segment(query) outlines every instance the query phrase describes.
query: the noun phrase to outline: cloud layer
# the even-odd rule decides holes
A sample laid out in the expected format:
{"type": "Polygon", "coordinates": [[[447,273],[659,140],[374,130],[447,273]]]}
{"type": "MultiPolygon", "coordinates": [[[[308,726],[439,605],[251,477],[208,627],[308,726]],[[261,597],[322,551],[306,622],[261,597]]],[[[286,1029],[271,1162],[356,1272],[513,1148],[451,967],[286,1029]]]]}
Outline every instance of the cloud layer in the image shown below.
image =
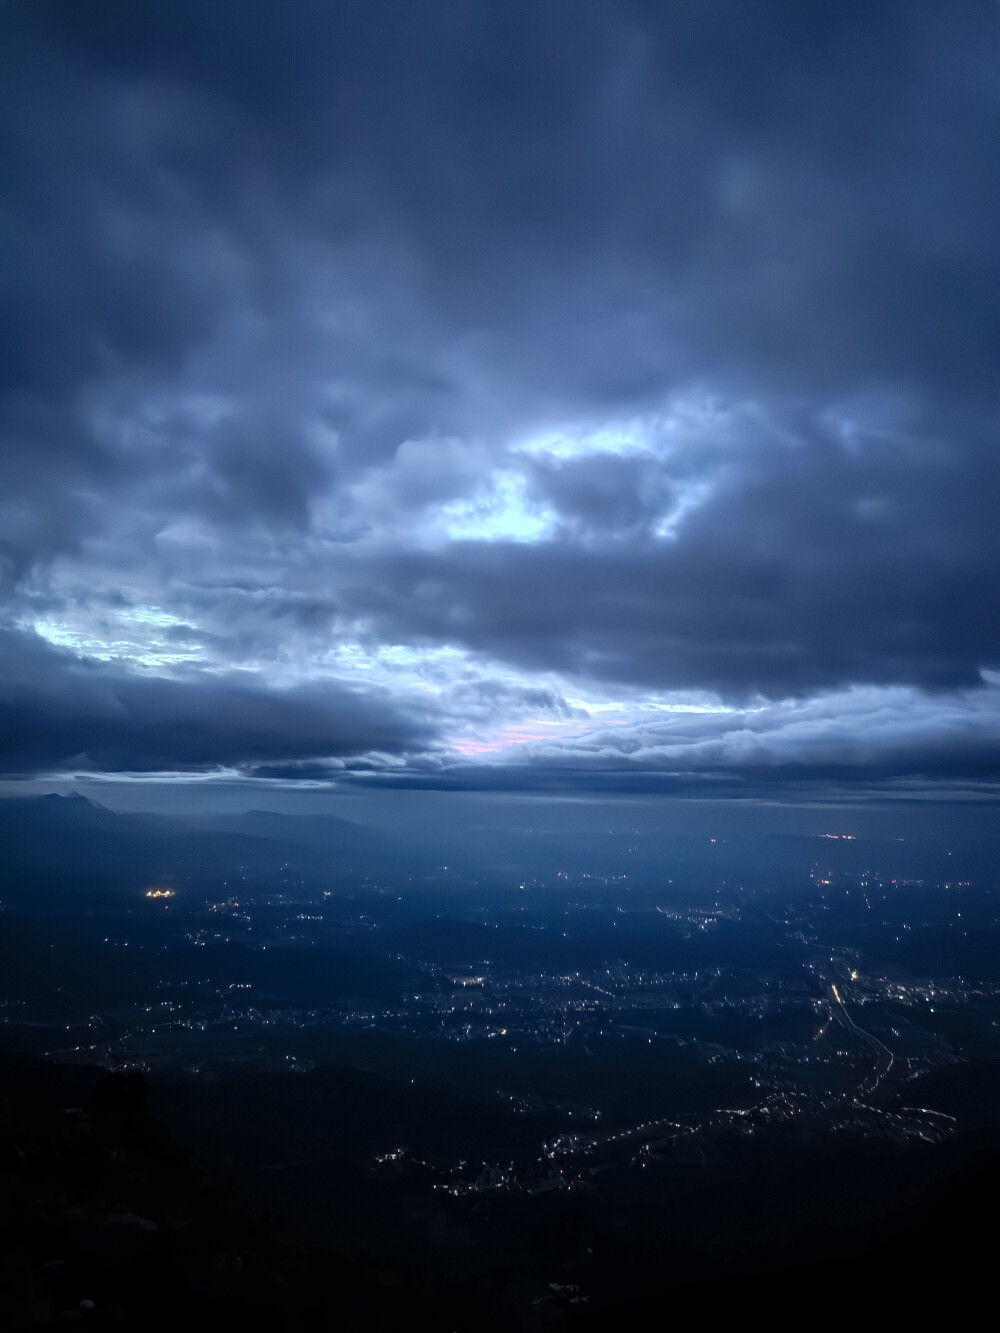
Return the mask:
{"type": "Polygon", "coordinates": [[[388,697],[387,692],[328,683],[274,689],[235,673],[169,678],[86,661],[24,635],[6,633],[0,639],[5,669],[0,696],[0,767],[9,775],[49,770],[163,772],[201,771],[221,767],[246,771],[272,760],[296,761],[322,753],[328,767],[369,768],[430,747],[441,723],[427,703],[388,697]]]}
{"type": "Polygon", "coordinates": [[[437,772],[446,749],[492,756],[453,762],[454,782],[580,765],[598,783],[612,720],[638,743],[622,762],[764,778],[778,768],[982,778],[996,737],[989,673],[1000,667],[996,346],[1000,345],[1000,180],[994,166],[1000,111],[994,62],[1000,15],[995,5],[738,3],[402,3],[163,3],[24,2],[5,6],[0,121],[12,177],[3,225],[9,251],[0,338],[0,538],[7,765],[12,772],[235,768],[267,776],[324,774],[344,765],[437,772]],[[648,733],[657,708],[694,702],[723,712],[648,733]],[[892,731],[877,728],[857,699],[891,701],[892,731]],[[502,743],[515,730],[529,748],[514,760],[502,743]]]}

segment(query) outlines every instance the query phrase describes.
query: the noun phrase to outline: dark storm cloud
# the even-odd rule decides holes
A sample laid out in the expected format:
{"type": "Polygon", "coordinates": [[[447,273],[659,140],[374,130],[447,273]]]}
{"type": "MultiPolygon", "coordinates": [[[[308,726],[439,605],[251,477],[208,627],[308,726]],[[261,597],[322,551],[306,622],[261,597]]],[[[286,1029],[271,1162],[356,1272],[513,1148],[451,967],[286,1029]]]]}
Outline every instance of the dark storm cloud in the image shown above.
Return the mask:
{"type": "Polygon", "coordinates": [[[252,678],[189,672],[170,678],[126,671],[114,665],[82,660],[42,642],[34,635],[0,632],[4,672],[0,689],[0,766],[8,775],[70,769],[89,771],[205,771],[221,766],[245,768],[268,761],[291,761],[323,755],[327,763],[363,757],[370,751],[396,756],[434,744],[438,722],[429,706],[390,698],[384,692],[331,682],[270,690],[252,678]]]}
{"type": "MultiPolygon", "coordinates": [[[[28,0],[3,6],[0,130],[9,173],[2,222],[7,262],[0,302],[0,571],[8,623],[77,616],[93,636],[118,606],[160,606],[184,622],[219,674],[183,684],[96,666],[169,714],[174,696],[250,707],[227,666],[316,661],[339,640],[465,647],[494,681],[496,663],[620,687],[712,689],[731,699],[799,697],[856,683],[961,692],[1000,662],[996,347],[1000,345],[999,8],[991,3],[645,3],[641,0],[272,2],[28,0]],[[669,417],[677,401],[712,404],[707,416],[614,453],[507,452],[527,440],[669,417]],[[446,540],[497,509],[498,474],[543,515],[537,540],[446,540]]],[[[198,760],[307,764],[344,751],[315,744],[251,755],[209,727],[198,760]]],[[[166,739],[125,740],[106,759],[170,757],[166,739]]],[[[457,723],[490,710],[471,684],[450,693],[457,723]]],[[[78,663],[66,678],[90,700],[89,669],[78,663]]],[[[373,713],[370,749],[396,752],[373,713]]],[[[55,752],[39,707],[37,755],[55,752]]],[[[523,715],[516,689],[494,707],[523,715]]]]}
{"type": "MultiPolygon", "coordinates": [[[[999,319],[983,280],[997,277],[997,245],[991,234],[1000,185],[983,165],[995,142],[996,88],[992,58],[1000,21],[986,0],[947,14],[933,4],[736,4],[466,3],[245,4],[236,23],[229,5],[191,2],[139,8],[126,3],[36,6],[44,57],[84,68],[99,87],[135,90],[165,107],[139,142],[146,161],[118,160],[118,178],[138,165],[144,185],[164,179],[258,256],[268,250],[267,223],[284,202],[283,225],[336,246],[365,234],[379,247],[377,263],[415,284],[451,325],[497,338],[499,361],[546,393],[632,400],[643,386],[657,395],[670,359],[700,374],[718,356],[772,377],[807,376],[841,390],[860,374],[980,392],[993,379],[989,345],[999,319]]],[[[174,308],[202,310],[191,298],[157,301],[158,342],[183,328],[174,308]]]]}
{"type": "MultiPolygon", "coordinates": [[[[377,305],[380,283],[401,283],[417,301],[411,333],[478,337],[505,392],[565,406],[658,398],[667,379],[727,369],[801,386],[804,376],[842,392],[874,378],[992,393],[991,339],[1000,317],[987,293],[999,259],[994,230],[1000,184],[984,166],[995,145],[996,89],[990,53],[1000,28],[994,7],[974,3],[951,15],[923,4],[722,5],[393,3],[246,5],[184,2],[140,7],[122,3],[15,5],[13,107],[20,171],[45,230],[33,237],[24,298],[50,353],[29,342],[30,368],[72,383],[117,358],[129,365],[182,354],[233,301],[248,298],[272,316],[289,297],[285,247],[314,244],[360,268],[364,299],[377,305]],[[55,256],[58,270],[42,282],[45,258],[55,256]]],[[[369,390],[384,376],[395,402],[343,401],[334,411],[348,434],[387,451],[446,415],[468,424],[466,392],[418,342],[365,368],[369,390]]]]}
{"type": "Polygon", "coordinates": [[[567,525],[571,537],[607,535],[633,541],[650,535],[650,530],[671,506],[672,487],[663,467],[650,457],[622,457],[597,454],[582,458],[565,460],[537,460],[532,471],[532,480],[538,496],[554,508],[567,525]]]}
{"type": "Polygon", "coordinates": [[[301,530],[308,527],[310,497],[321,491],[327,479],[319,459],[282,422],[226,420],[215,429],[212,441],[214,460],[213,476],[214,492],[206,506],[208,514],[218,522],[244,521],[247,512],[260,515],[265,521],[280,527],[287,526],[301,530]]]}

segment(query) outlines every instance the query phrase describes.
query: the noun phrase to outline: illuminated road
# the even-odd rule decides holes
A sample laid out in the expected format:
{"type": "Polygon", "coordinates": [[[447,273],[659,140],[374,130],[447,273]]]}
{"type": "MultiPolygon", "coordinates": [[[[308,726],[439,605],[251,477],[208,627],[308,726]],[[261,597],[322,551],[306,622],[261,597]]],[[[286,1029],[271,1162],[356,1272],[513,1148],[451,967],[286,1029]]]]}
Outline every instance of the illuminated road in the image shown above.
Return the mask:
{"type": "Polygon", "coordinates": [[[832,1001],[831,1012],[841,1025],[870,1045],[885,1062],[884,1068],[876,1067],[874,1080],[868,1089],[862,1084],[862,1091],[873,1091],[891,1069],[894,1062],[894,1054],[879,1039],[856,1024],[848,1013],[836,985],[832,982],[828,990],[832,1001]]]}

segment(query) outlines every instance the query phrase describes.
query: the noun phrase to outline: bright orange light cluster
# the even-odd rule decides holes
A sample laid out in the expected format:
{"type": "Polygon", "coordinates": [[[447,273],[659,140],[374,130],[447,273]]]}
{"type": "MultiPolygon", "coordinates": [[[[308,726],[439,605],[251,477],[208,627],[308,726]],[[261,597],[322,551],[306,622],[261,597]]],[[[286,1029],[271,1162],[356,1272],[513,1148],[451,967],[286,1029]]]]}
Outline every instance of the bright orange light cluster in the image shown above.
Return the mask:
{"type": "Polygon", "coordinates": [[[145,897],[155,899],[169,898],[174,896],[174,890],[167,888],[155,888],[147,891],[145,897]]]}

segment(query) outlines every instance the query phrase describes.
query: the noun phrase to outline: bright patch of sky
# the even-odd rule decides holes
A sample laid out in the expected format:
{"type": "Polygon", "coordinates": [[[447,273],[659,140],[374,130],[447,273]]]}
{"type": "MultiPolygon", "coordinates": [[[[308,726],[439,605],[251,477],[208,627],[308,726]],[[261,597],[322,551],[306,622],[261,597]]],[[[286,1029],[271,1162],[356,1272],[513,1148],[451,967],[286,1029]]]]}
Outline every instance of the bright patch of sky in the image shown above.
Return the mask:
{"type": "Polygon", "coordinates": [[[344,671],[364,673],[368,678],[383,683],[398,683],[401,675],[411,673],[417,682],[427,688],[441,688],[440,682],[468,667],[471,659],[463,650],[449,646],[419,647],[410,645],[364,644],[358,641],[344,641],[324,652],[321,659],[323,669],[339,673],[344,671]]]}
{"type": "Polygon", "coordinates": [[[185,623],[181,619],[156,607],[139,606],[115,612],[116,618],[125,621],[131,621],[159,626],[176,625],[185,623]]]}
{"type": "Polygon", "coordinates": [[[99,658],[103,660],[111,660],[111,655],[108,650],[109,645],[101,640],[87,637],[67,624],[46,620],[36,620],[31,624],[34,631],[49,642],[57,646],[71,649],[82,654],[99,658]]]}
{"type": "Polygon", "coordinates": [[[544,539],[554,531],[557,517],[552,510],[529,500],[526,479],[516,472],[502,470],[492,473],[487,486],[470,498],[451,502],[431,511],[427,517],[425,531],[429,539],[438,536],[450,541],[497,541],[536,542],[544,539]]]}
{"type": "Polygon", "coordinates": [[[715,442],[740,418],[752,410],[747,406],[731,406],[723,408],[711,397],[697,392],[674,399],[661,411],[601,425],[595,428],[569,424],[525,437],[509,446],[510,454],[532,457],[544,456],[568,460],[595,454],[627,455],[648,454],[663,457],[686,447],[695,446],[710,439],[715,442]]]}
{"type": "Polygon", "coordinates": [[[736,711],[732,706],[722,703],[717,697],[709,694],[677,691],[667,696],[657,695],[619,700],[593,700],[586,702],[571,695],[566,695],[566,702],[572,706],[585,708],[591,714],[613,714],[618,713],[631,717],[650,712],[687,713],[727,713],[736,711]]]}
{"type": "Polygon", "coordinates": [[[134,633],[130,638],[102,637],[102,626],[87,629],[61,621],[37,618],[31,625],[35,632],[52,644],[72,651],[81,656],[108,662],[115,661],[147,667],[171,666],[198,661],[201,650],[195,642],[175,642],[165,643],[154,635],[145,638],[141,631],[147,626],[154,630],[185,623],[177,618],[156,608],[139,607],[112,612],[111,619],[128,625],[134,633]]]}
{"type": "Polygon", "coordinates": [[[567,429],[550,432],[521,441],[511,446],[509,453],[530,457],[545,456],[561,459],[572,459],[600,453],[619,455],[654,452],[647,425],[641,422],[606,426],[594,431],[576,432],[567,429]]]}
{"type": "Polygon", "coordinates": [[[697,481],[677,488],[676,500],[672,509],[660,522],[654,530],[654,536],[661,538],[675,538],[686,515],[694,511],[709,499],[714,488],[712,483],[707,481],[697,481]]]}

